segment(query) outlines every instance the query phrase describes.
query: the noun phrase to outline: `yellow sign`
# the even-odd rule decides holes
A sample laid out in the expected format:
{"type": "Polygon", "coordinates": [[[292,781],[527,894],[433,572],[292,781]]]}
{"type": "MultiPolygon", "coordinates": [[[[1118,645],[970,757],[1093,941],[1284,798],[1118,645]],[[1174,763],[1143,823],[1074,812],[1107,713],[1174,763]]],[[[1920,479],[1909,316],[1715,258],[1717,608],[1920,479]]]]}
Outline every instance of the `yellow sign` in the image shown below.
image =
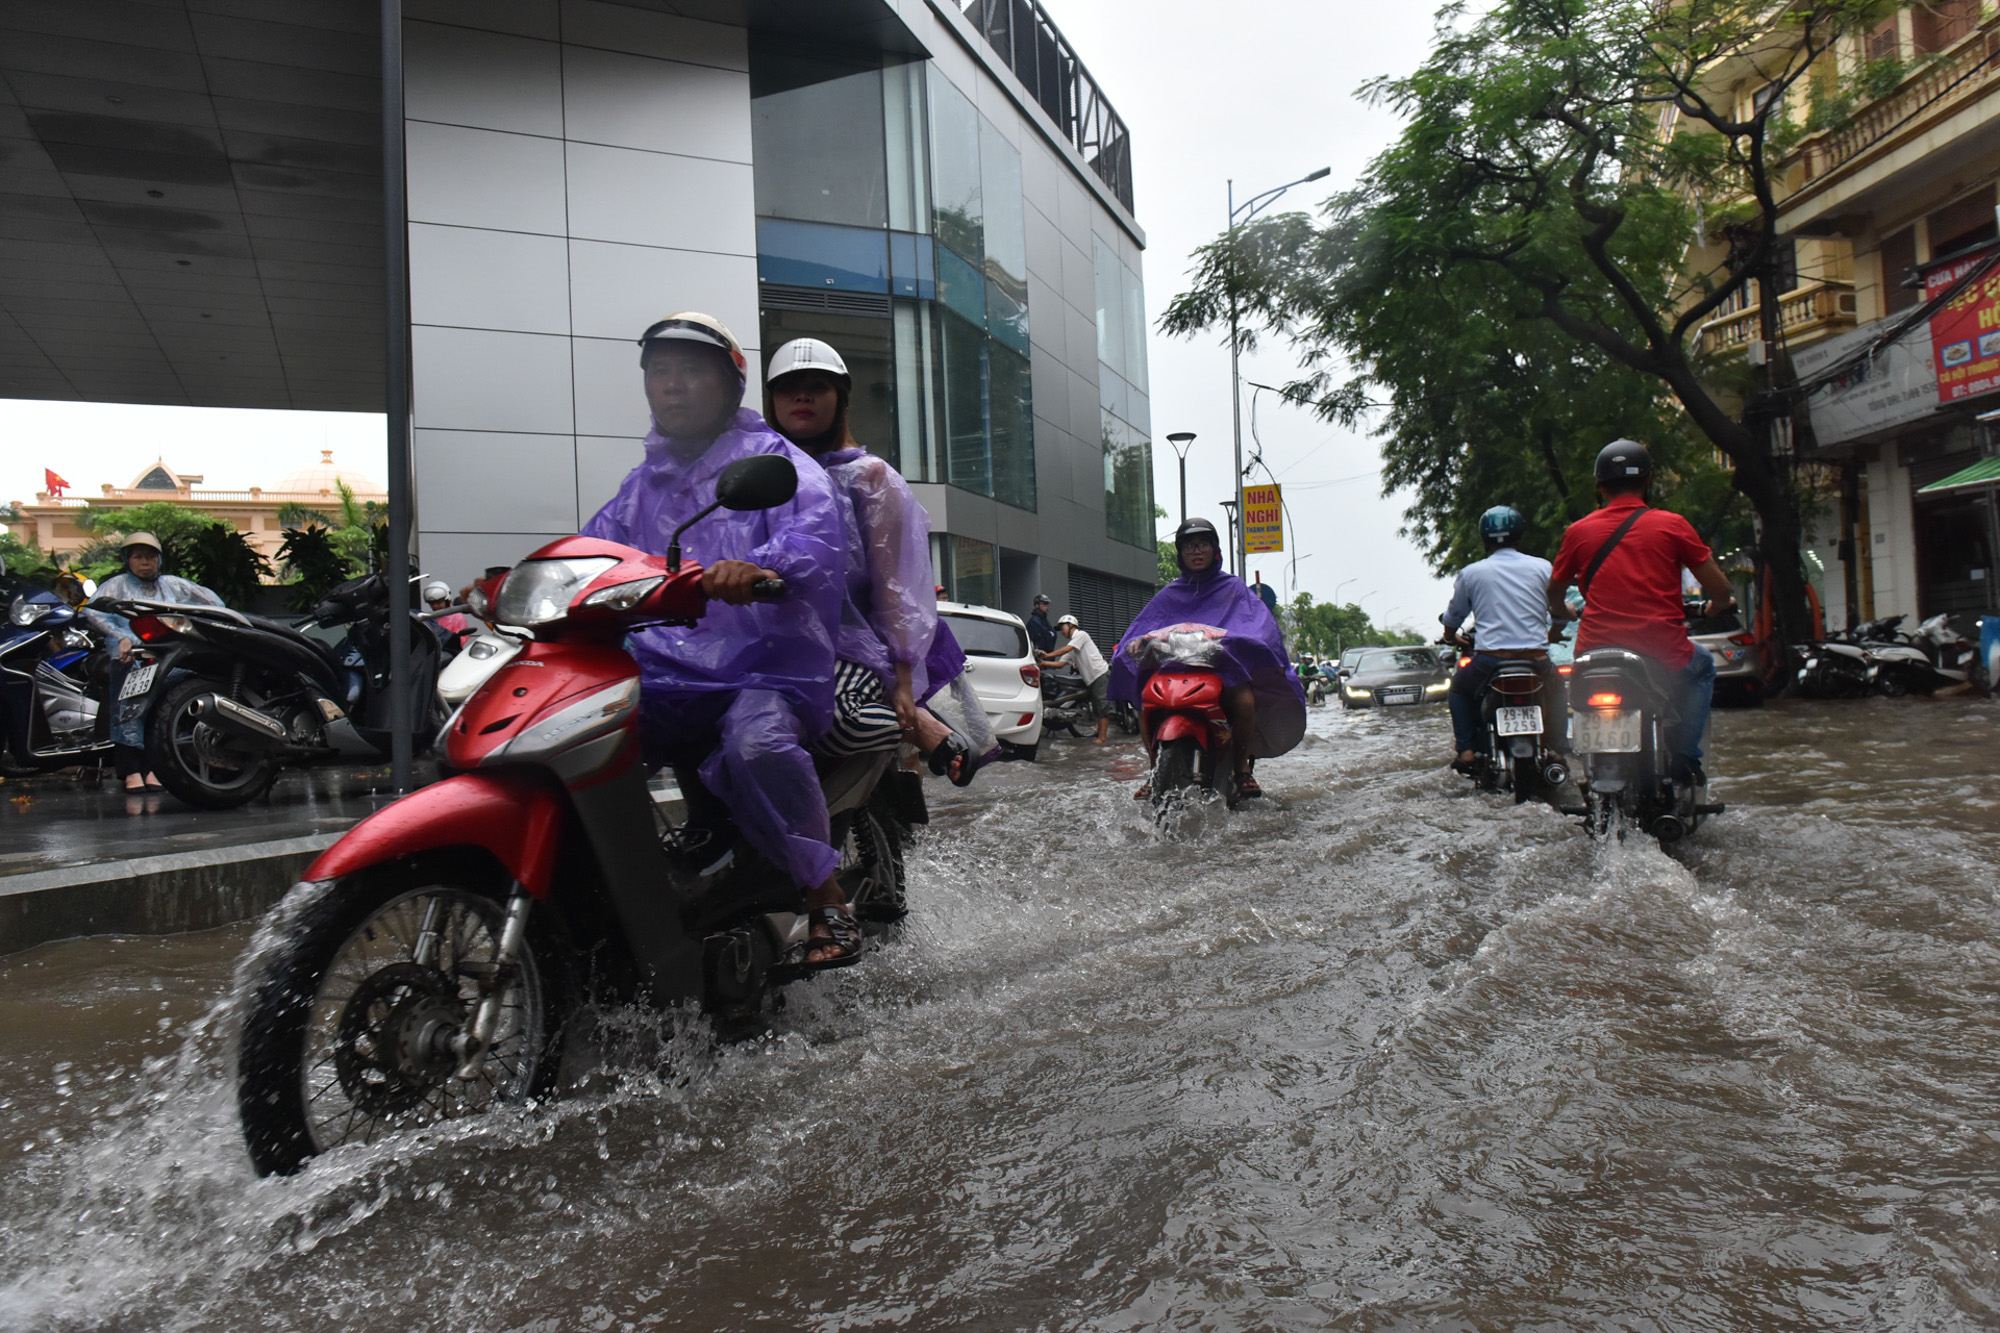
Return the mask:
{"type": "Polygon", "coordinates": [[[1246,553],[1280,552],[1284,549],[1281,495],[1281,487],[1276,484],[1244,487],[1241,508],[1246,553]]]}

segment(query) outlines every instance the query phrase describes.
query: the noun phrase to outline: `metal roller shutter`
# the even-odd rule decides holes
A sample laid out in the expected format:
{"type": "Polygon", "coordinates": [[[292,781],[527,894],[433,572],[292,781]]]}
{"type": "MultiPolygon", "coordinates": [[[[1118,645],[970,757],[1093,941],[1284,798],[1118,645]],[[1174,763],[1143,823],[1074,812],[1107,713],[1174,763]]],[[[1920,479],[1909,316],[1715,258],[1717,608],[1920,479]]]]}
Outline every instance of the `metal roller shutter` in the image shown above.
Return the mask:
{"type": "Polygon", "coordinates": [[[1155,588],[1149,583],[1106,574],[1070,565],[1069,570],[1069,609],[1107,657],[1130,625],[1154,594],[1155,588]]]}

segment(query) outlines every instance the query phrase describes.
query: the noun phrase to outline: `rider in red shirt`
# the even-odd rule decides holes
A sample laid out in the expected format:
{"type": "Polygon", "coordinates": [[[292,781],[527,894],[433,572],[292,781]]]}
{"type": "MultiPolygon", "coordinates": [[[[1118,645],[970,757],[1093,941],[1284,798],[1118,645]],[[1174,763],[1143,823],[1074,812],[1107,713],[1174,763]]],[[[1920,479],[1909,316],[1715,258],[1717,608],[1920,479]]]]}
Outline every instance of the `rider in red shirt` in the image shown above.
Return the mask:
{"type": "Polygon", "coordinates": [[[1595,647],[1619,646],[1659,661],[1679,678],[1678,719],[1668,737],[1672,775],[1705,786],[1700,742],[1708,720],[1716,668],[1712,657],[1687,639],[1681,570],[1690,569],[1709,596],[1704,615],[1722,615],[1736,606],[1731,586],[1708,547],[1683,516],[1644,506],[1653,468],[1649,454],[1641,443],[1620,439],[1604,448],[1594,468],[1601,508],[1568,527],[1549,582],[1550,614],[1559,623],[1573,618],[1564,599],[1569,587],[1590,576],[1576,649],[1579,655],[1595,647]],[[1600,564],[1597,556],[1622,528],[1622,534],[1600,564]]]}

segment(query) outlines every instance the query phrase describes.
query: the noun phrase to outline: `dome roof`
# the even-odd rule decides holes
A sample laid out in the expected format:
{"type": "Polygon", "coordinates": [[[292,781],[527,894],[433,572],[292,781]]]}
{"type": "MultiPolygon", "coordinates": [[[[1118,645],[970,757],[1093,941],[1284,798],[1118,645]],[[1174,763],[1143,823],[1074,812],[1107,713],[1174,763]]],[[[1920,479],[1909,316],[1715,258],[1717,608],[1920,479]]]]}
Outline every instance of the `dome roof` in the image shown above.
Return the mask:
{"type": "Polygon", "coordinates": [[[358,497],[379,497],[386,494],[386,488],[376,479],[349,468],[336,466],[332,460],[332,449],[321,450],[321,460],[318,464],[292,471],[268,489],[273,493],[302,495],[337,494],[336,480],[344,481],[358,497]]]}

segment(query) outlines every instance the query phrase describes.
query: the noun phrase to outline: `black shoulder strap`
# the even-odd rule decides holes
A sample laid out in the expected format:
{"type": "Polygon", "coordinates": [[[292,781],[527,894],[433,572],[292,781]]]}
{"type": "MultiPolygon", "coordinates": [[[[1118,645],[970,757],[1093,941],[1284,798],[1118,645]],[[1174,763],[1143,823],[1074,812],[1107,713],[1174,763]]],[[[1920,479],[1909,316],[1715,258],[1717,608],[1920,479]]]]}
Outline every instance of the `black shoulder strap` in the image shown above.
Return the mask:
{"type": "Polygon", "coordinates": [[[1643,515],[1649,511],[1648,507],[1642,505],[1634,510],[1605,541],[1580,579],[1578,585],[1587,603],[1593,579],[1612,552],[1643,515]]]}

